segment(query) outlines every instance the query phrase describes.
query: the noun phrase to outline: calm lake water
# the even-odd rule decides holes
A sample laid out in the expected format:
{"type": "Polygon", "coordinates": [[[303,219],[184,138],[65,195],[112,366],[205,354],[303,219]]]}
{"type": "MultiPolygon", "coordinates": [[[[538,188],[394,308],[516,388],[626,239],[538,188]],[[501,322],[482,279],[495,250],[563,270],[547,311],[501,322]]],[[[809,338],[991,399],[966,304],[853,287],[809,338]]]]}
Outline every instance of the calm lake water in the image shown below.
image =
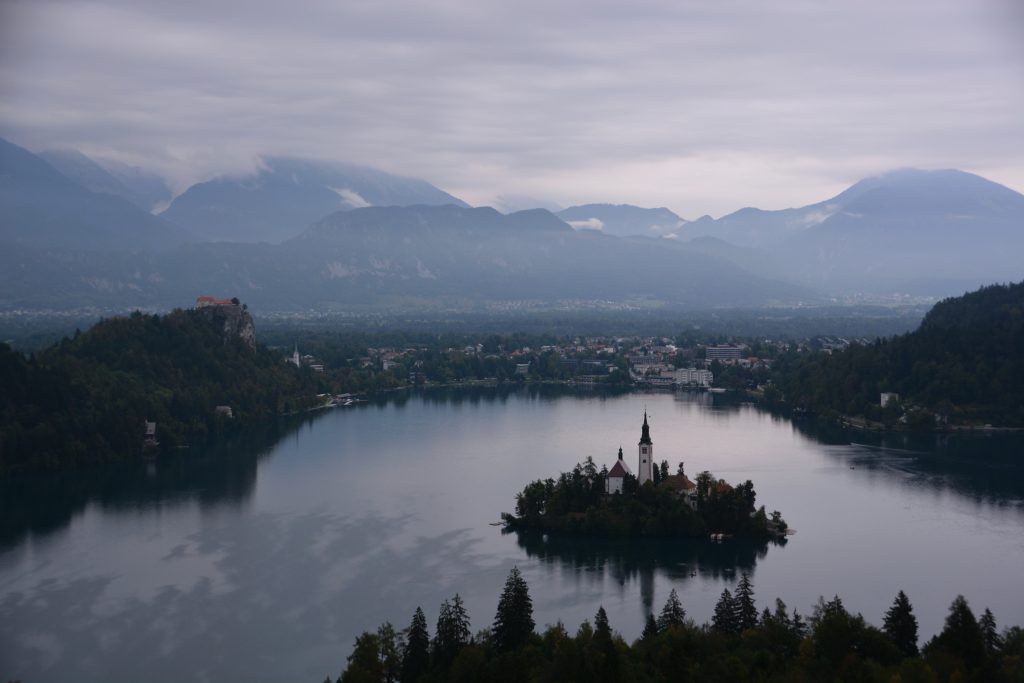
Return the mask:
{"type": "Polygon", "coordinates": [[[51,681],[316,680],[339,674],[356,634],[387,620],[405,628],[417,604],[424,608],[432,629],[440,602],[458,592],[465,599],[475,630],[490,625],[508,569],[517,564],[530,584],[538,627],[561,620],[572,630],[604,605],[614,628],[632,641],[674,587],[691,617],[708,622],[718,595],[748,571],[761,608],[778,597],[807,615],[819,596],[841,595],[847,607],[877,624],[899,589],[907,591],[921,624],[922,640],[938,630],[952,598],[963,593],[977,612],[991,606],[1000,625],[1024,624],[1024,593],[1018,589],[1024,560],[1024,437],[874,437],[811,428],[705,394],[606,394],[549,389],[438,391],[409,394],[329,412],[267,434],[246,434],[154,462],[96,468],[69,476],[0,481],[0,680],[51,681]],[[620,444],[634,466],[644,406],[649,412],[656,460],[685,461],[688,475],[707,469],[730,481],[754,480],[760,505],[780,510],[797,533],[784,545],[732,542],[612,542],[503,533],[489,524],[514,507],[513,495],[532,479],[554,476],[589,455],[610,466],[620,444]]]}

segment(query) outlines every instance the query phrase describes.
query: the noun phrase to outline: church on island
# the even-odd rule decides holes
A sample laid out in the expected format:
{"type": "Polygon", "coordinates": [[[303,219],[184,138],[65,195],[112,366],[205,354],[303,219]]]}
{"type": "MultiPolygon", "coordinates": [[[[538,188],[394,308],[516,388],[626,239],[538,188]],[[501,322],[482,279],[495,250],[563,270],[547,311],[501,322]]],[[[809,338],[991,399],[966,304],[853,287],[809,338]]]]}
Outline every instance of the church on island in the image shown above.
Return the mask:
{"type": "MultiPolygon", "coordinates": [[[[654,463],[653,446],[647,414],[645,410],[638,448],[638,470],[636,476],[638,485],[642,486],[647,482],[673,490],[680,496],[686,498],[691,504],[695,504],[697,486],[684,475],[681,462],[677,474],[669,476],[661,476],[654,463]]],[[[626,478],[633,475],[623,456],[623,451],[621,446],[618,451],[618,459],[609,471],[606,480],[606,494],[623,494],[626,478]]]]}

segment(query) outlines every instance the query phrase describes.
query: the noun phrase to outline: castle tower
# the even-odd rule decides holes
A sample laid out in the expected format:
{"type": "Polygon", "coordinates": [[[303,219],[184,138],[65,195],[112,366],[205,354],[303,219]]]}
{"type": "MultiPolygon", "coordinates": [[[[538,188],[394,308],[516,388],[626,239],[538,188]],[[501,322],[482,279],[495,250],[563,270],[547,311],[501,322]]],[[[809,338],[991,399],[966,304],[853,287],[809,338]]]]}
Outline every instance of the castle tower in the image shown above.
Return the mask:
{"type": "Polygon", "coordinates": [[[641,437],[639,443],[639,466],[637,476],[639,485],[643,485],[647,481],[653,481],[653,443],[651,439],[650,434],[646,411],[645,410],[641,437]]]}

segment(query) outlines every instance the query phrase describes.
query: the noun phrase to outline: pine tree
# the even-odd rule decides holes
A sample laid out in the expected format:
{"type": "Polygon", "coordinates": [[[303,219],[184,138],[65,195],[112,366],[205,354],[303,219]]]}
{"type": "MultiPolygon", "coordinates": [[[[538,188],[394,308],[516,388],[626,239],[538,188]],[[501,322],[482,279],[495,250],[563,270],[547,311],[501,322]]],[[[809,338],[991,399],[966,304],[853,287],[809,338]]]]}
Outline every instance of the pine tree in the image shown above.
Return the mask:
{"type": "Polygon", "coordinates": [[[736,590],[734,599],[736,610],[738,625],[740,631],[757,627],[758,620],[758,615],[754,598],[753,588],[748,575],[744,573],[741,578],[736,590]]]}
{"type": "Polygon", "coordinates": [[[990,609],[986,608],[979,622],[985,645],[986,654],[991,657],[999,654],[1003,644],[1002,639],[998,632],[994,616],[990,609]]]}
{"type": "Polygon", "coordinates": [[[794,608],[792,615],[791,624],[794,634],[799,638],[804,638],[808,633],[807,625],[800,613],[794,608]]]}
{"type": "Polygon", "coordinates": [[[960,657],[968,667],[973,668],[981,664],[984,658],[985,650],[984,634],[968,604],[963,596],[957,596],[951,605],[942,632],[929,642],[928,647],[960,657]]]}
{"type": "Polygon", "coordinates": [[[533,631],[535,624],[532,615],[532,603],[526,582],[522,577],[517,567],[513,567],[509,574],[503,591],[500,597],[493,627],[493,641],[498,651],[510,651],[518,648],[526,643],[533,631]]]}
{"type": "Polygon", "coordinates": [[[612,635],[608,618],[603,606],[600,606],[598,611],[595,616],[594,631],[594,642],[600,645],[610,644],[612,635]]]}
{"type": "Polygon", "coordinates": [[[401,664],[401,680],[405,683],[413,683],[426,672],[429,665],[429,648],[430,640],[425,616],[421,608],[417,606],[410,625],[406,632],[406,643],[401,664]]]}
{"type": "Polygon", "coordinates": [[[735,601],[731,593],[725,589],[715,607],[712,622],[712,627],[719,632],[727,634],[734,634],[739,632],[737,617],[737,613],[735,601]]]}
{"type": "Polygon", "coordinates": [[[641,637],[644,642],[652,642],[657,636],[659,631],[658,630],[657,624],[653,614],[649,613],[647,616],[644,629],[641,637]]]}
{"type": "Polygon", "coordinates": [[[918,638],[918,624],[910,603],[904,592],[900,589],[892,605],[885,615],[883,629],[899,650],[907,657],[915,656],[918,652],[917,642],[918,638]]]}
{"type": "Polygon", "coordinates": [[[435,634],[434,651],[438,661],[443,668],[449,666],[462,648],[469,643],[470,635],[469,619],[460,595],[456,594],[451,602],[445,600],[441,605],[435,634]]]}
{"type": "Polygon", "coordinates": [[[671,627],[683,625],[686,613],[678,597],[676,590],[672,589],[668,598],[657,620],[657,628],[659,632],[663,632],[671,627]]]}

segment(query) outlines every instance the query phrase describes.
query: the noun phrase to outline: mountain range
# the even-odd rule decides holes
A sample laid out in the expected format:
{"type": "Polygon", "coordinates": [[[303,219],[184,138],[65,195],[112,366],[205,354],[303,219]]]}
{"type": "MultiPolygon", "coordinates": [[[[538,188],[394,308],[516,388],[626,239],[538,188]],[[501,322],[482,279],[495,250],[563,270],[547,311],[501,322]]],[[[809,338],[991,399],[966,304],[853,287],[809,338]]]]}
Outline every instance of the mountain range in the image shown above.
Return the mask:
{"type": "Polygon", "coordinates": [[[165,249],[198,239],[185,230],[149,213],[117,194],[106,191],[93,191],[69,178],[41,158],[0,138],[0,242],[24,247],[57,248],[91,251],[116,251],[146,249],[165,249]]]}
{"type": "Polygon", "coordinates": [[[47,162],[70,180],[93,192],[118,196],[129,201],[145,211],[152,212],[169,202],[173,198],[173,193],[163,178],[135,167],[113,161],[96,161],[76,150],[44,150],[37,155],[47,162]]]}
{"type": "Polygon", "coordinates": [[[630,205],[587,204],[568,208],[557,212],[557,215],[578,230],[586,229],[599,231],[611,235],[624,236],[675,237],[685,221],[667,208],[643,208],[630,205]]]}
{"type": "Polygon", "coordinates": [[[357,166],[275,157],[262,159],[260,170],[246,177],[216,179],[191,186],[157,217],[146,210],[167,202],[166,185],[143,171],[94,161],[75,151],[32,153],[0,139],[0,308],[163,307],[186,304],[197,294],[237,295],[255,305],[281,311],[431,306],[453,307],[524,306],[553,301],[601,302],[605,305],[747,306],[810,303],[857,292],[949,295],[990,282],[1024,277],[1018,254],[1024,253],[1024,195],[963,171],[904,170],[865,179],[830,199],[801,208],[770,211],[748,208],[720,218],[687,221],[669,210],[606,204],[579,205],[555,212],[539,209],[504,213],[488,208],[475,208],[426,182],[357,166]]]}
{"type": "Polygon", "coordinates": [[[161,217],[187,228],[209,241],[264,242],[278,243],[300,233],[313,222],[335,211],[356,209],[371,206],[468,204],[422,180],[393,175],[370,168],[346,164],[328,163],[279,157],[260,159],[260,168],[255,174],[236,178],[219,178],[194,185],[173,200],[161,217]]]}

